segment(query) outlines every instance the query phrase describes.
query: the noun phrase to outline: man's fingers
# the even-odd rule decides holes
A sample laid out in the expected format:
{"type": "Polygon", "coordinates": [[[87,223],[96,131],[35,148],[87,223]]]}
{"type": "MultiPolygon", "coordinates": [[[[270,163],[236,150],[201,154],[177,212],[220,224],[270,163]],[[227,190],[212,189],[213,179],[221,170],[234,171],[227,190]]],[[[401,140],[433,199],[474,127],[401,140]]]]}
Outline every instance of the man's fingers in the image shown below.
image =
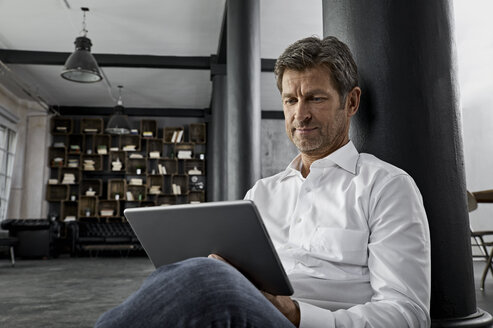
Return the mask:
{"type": "Polygon", "coordinates": [[[228,263],[225,259],[220,256],[216,254],[210,254],[209,253],[208,258],[210,258],[222,261],[226,263],[228,263]]]}

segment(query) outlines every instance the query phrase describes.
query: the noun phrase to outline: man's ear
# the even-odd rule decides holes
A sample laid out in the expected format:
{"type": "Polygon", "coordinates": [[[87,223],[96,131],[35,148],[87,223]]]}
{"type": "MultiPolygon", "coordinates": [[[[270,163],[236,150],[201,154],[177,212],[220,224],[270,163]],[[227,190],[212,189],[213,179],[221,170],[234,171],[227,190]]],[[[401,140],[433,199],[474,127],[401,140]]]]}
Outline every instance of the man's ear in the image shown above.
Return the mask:
{"type": "Polygon", "coordinates": [[[356,86],[349,92],[347,96],[346,103],[347,113],[348,117],[353,117],[351,116],[355,115],[358,110],[360,102],[361,90],[358,86],[356,86]]]}

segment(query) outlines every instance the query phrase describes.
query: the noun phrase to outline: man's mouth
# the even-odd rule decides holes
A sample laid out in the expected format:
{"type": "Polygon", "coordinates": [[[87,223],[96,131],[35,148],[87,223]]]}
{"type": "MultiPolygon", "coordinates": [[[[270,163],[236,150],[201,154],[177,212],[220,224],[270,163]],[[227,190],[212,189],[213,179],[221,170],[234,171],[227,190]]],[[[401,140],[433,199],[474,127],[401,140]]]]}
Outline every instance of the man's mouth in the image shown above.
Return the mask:
{"type": "Polygon", "coordinates": [[[309,134],[317,129],[313,127],[307,128],[309,127],[301,127],[299,128],[295,128],[295,132],[296,130],[299,134],[304,135],[309,134]]]}

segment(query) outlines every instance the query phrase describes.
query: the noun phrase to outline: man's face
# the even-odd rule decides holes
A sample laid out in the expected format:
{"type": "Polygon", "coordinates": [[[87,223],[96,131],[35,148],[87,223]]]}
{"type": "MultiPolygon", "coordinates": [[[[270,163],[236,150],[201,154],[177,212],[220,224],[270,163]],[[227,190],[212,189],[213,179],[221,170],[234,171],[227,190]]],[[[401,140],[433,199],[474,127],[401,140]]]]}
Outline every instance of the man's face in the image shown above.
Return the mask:
{"type": "Polygon", "coordinates": [[[350,117],[355,113],[345,104],[341,104],[340,96],[333,85],[329,70],[320,66],[302,71],[288,70],[284,72],[282,80],[282,97],[286,131],[291,140],[303,154],[311,157],[322,158],[341,147],[349,141],[348,136],[350,117]]]}

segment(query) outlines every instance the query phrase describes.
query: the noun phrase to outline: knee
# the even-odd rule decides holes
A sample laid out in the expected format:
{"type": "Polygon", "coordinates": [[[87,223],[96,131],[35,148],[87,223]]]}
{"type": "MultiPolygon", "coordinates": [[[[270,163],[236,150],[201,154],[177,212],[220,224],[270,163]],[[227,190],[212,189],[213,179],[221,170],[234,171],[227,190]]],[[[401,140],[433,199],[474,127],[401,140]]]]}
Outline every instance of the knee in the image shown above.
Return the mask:
{"type": "Polygon", "coordinates": [[[207,258],[194,258],[179,262],[166,266],[158,268],[155,273],[156,277],[161,277],[163,283],[175,283],[180,285],[185,289],[191,289],[199,287],[202,292],[208,288],[214,288],[218,285],[236,285],[248,282],[244,276],[236,269],[230,265],[219,260],[207,258]]]}

